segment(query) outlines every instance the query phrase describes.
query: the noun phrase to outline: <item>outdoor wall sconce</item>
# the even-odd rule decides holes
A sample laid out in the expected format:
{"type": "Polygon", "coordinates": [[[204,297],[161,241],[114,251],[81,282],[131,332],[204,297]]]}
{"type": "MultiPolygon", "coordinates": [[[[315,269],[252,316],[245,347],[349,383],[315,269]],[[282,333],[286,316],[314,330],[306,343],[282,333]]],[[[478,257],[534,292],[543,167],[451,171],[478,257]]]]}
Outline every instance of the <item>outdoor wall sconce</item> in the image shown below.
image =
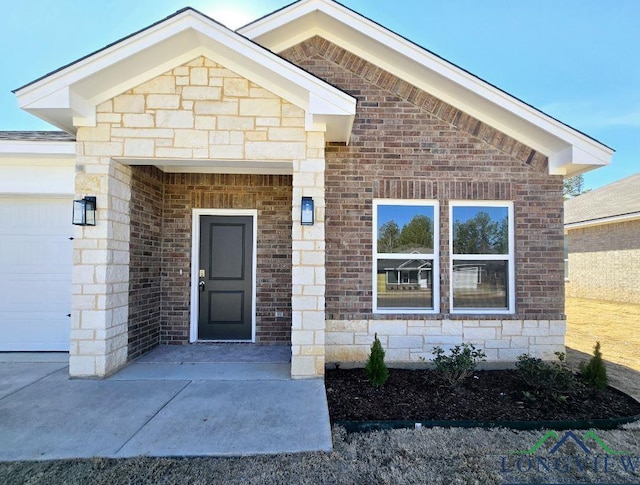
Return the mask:
{"type": "Polygon", "coordinates": [[[73,212],[72,223],[73,225],[88,226],[96,226],[96,196],[85,196],[82,200],[73,200],[73,212]]]}
{"type": "Polygon", "coordinates": [[[301,225],[314,225],[314,202],[312,197],[304,197],[303,195],[301,205],[301,225]]]}

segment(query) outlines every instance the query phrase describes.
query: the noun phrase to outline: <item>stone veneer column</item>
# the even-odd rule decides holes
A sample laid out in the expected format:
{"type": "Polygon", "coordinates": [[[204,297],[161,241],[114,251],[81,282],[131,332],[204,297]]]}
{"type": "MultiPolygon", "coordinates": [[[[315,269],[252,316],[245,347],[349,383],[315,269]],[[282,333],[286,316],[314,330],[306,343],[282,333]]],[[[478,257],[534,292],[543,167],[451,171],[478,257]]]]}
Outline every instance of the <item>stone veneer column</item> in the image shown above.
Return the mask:
{"type": "Polygon", "coordinates": [[[78,151],[76,165],[76,196],[95,195],[97,200],[96,226],[77,227],[75,235],[72,301],[72,319],[69,372],[72,377],[104,377],[111,374],[126,363],[128,335],[129,232],[130,168],[115,161],[110,158],[122,154],[122,143],[108,141],[108,131],[100,128],[80,128],[78,132],[78,151]]]}
{"type": "Polygon", "coordinates": [[[324,376],[325,354],[325,201],[324,178],[325,165],[324,152],[324,133],[313,132],[307,134],[307,159],[302,161],[294,161],[293,168],[292,286],[292,328],[291,335],[292,351],[291,374],[293,378],[309,378],[324,376]],[[313,226],[304,226],[300,225],[302,196],[314,197],[315,221],[313,226]]]}

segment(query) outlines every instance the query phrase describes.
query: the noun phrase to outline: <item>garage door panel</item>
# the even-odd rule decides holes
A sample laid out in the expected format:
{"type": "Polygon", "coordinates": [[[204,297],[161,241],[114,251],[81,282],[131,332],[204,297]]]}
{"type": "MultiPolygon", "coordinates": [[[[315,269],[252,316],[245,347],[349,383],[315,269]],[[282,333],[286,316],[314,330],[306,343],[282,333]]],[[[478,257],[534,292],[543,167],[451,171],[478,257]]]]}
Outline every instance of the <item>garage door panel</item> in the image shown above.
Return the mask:
{"type": "Polygon", "coordinates": [[[30,314],[28,318],[14,313],[0,313],[0,333],[5,339],[2,344],[3,351],[69,351],[69,339],[70,317],[61,317],[58,313],[46,312],[37,312],[30,314]]]}
{"type": "Polygon", "coordinates": [[[4,278],[0,281],[0,291],[4,296],[1,311],[22,311],[26,309],[35,311],[41,308],[48,308],[52,311],[61,311],[65,313],[71,312],[68,279],[65,275],[15,275],[4,278]]]}
{"type": "Polygon", "coordinates": [[[71,310],[72,241],[68,239],[73,233],[71,222],[72,198],[34,198],[20,197],[8,198],[0,197],[0,350],[69,350],[70,319],[66,316],[71,310]]]}

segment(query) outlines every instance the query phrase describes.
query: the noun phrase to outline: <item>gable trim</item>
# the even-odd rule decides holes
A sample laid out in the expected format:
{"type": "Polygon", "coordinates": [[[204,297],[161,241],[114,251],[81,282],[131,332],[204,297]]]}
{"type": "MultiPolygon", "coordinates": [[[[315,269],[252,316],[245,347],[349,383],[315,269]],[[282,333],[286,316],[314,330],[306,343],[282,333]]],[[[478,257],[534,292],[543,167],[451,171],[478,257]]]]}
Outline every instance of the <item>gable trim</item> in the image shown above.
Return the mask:
{"type": "Polygon", "coordinates": [[[170,17],[14,91],[21,108],[71,133],[79,126],[95,126],[95,111],[98,104],[202,55],[209,58],[306,111],[308,131],[326,130],[327,141],[348,142],[355,112],[355,99],[195,10],[188,7],[170,17]]]}
{"type": "Polygon", "coordinates": [[[555,119],[410,41],[332,0],[301,0],[240,29],[240,33],[276,52],[280,52],[313,36],[318,35],[427,92],[543,154],[549,158],[548,173],[567,176],[583,172],[610,163],[613,150],[607,146],[555,119]]]}

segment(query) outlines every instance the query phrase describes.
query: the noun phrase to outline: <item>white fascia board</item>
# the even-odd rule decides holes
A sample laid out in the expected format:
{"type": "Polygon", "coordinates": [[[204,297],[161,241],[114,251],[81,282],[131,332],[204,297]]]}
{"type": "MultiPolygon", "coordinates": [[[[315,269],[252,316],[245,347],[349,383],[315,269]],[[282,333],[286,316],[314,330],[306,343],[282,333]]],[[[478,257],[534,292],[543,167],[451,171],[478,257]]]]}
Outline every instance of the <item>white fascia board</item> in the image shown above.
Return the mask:
{"type": "Polygon", "coordinates": [[[6,140],[0,141],[0,156],[5,157],[24,157],[35,156],[47,158],[75,158],[76,152],[76,146],[75,142],[61,142],[6,140]]]}
{"type": "MultiPolygon", "coordinates": [[[[256,83],[298,106],[315,114],[354,116],[356,102],[354,98],[235,33],[191,11],[182,14],[79,62],[17,92],[20,106],[36,115],[52,108],[69,110],[76,126],[91,126],[95,124],[95,107],[100,103],[201,55],[208,57],[240,75],[256,83]]],[[[57,127],[68,124],[64,119],[64,112],[59,112],[53,118],[57,127]]]]}
{"type": "Polygon", "coordinates": [[[612,150],[511,96],[377,24],[337,4],[320,0],[311,0],[298,3],[246,27],[238,31],[275,51],[279,52],[314,35],[319,35],[435,96],[445,102],[501,131],[549,157],[571,147],[578,147],[578,155],[589,153],[588,160],[574,159],[575,164],[588,165],[595,161],[597,166],[610,163],[612,150]]]}
{"type": "MultiPolygon", "coordinates": [[[[34,83],[15,91],[21,105],[29,105],[55,91],[78,84],[86,78],[130,57],[134,56],[138,53],[150,48],[184,29],[185,13],[166,22],[154,26],[135,36],[126,39],[108,48],[90,55],[57,72],[53,73],[34,83]]],[[[90,93],[83,90],[79,93],[86,98],[91,98],[90,93]]],[[[96,84],[87,82],[88,87],[96,84]]]]}
{"type": "Polygon", "coordinates": [[[614,216],[598,219],[584,221],[566,224],[564,225],[565,233],[573,229],[598,226],[607,224],[631,221],[636,220],[640,220],[640,212],[636,212],[617,216],[614,216]]]}
{"type": "Polygon", "coordinates": [[[570,146],[549,156],[548,170],[550,174],[568,176],[583,173],[590,169],[595,169],[609,164],[609,162],[597,157],[591,152],[586,151],[576,146],[570,146]]]}

